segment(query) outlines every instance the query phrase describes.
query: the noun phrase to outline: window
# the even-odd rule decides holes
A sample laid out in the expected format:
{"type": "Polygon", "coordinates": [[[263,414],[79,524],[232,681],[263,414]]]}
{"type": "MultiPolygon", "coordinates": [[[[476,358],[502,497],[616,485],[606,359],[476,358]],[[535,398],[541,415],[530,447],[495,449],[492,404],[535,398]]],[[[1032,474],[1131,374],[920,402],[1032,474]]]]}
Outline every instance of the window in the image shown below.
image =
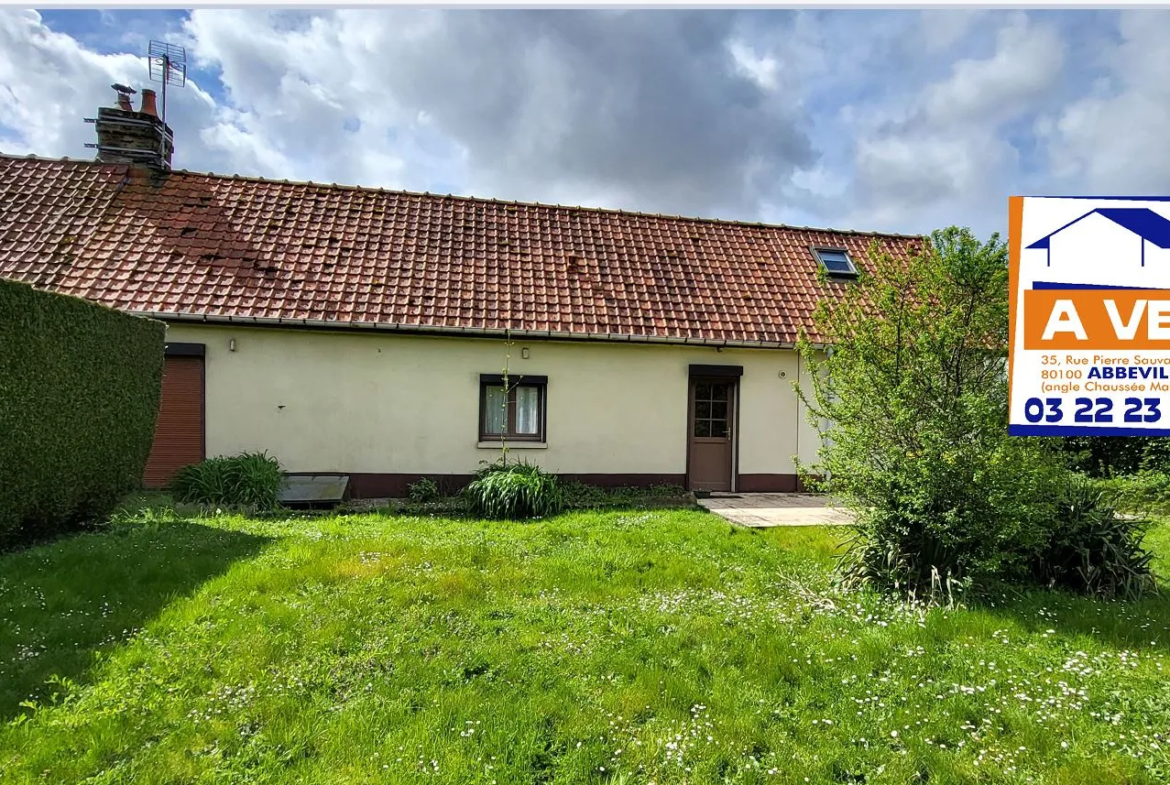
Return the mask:
{"type": "Polygon", "coordinates": [[[850,258],[847,251],[843,249],[832,249],[818,248],[813,251],[830,276],[841,277],[856,277],[857,271],[850,258]]]}
{"type": "Polygon", "coordinates": [[[710,381],[696,383],[694,398],[693,436],[701,438],[726,438],[729,433],[729,406],[732,384],[727,382],[710,381]]]}
{"type": "Polygon", "coordinates": [[[515,440],[541,442],[545,441],[545,397],[547,378],[522,375],[509,376],[506,390],[503,375],[481,375],[480,386],[480,441],[490,441],[515,440]]]}

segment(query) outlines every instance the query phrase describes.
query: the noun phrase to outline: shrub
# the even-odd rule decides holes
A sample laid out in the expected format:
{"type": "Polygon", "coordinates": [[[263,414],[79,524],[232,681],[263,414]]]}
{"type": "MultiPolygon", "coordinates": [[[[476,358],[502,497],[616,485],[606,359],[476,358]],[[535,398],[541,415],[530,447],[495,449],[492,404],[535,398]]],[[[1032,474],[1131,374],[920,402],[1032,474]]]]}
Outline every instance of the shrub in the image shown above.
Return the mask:
{"type": "Polygon", "coordinates": [[[897,590],[928,593],[951,581],[984,588],[999,582],[1031,582],[1031,564],[1047,542],[1067,468],[1053,443],[1007,436],[1007,248],[994,236],[984,245],[965,230],[954,228],[934,233],[930,242],[907,258],[892,258],[875,242],[860,278],[822,301],[814,315],[819,337],[803,336],[799,345],[811,379],[811,395],[801,388],[813,424],[829,423],[817,467],[801,467],[803,474],[827,477],[818,486],[840,497],[857,515],[857,538],[844,563],[846,578],[897,590]]]}
{"type": "Polygon", "coordinates": [[[127,492],[139,486],[151,446],[159,401],[164,357],[165,326],[161,322],[130,316],[81,299],[37,290],[25,284],[0,279],[0,549],[100,522],[127,492]]]}
{"type": "Polygon", "coordinates": [[[574,508],[599,508],[613,504],[614,494],[606,489],[574,480],[571,480],[562,484],[566,506],[574,508]]]}
{"type": "Polygon", "coordinates": [[[416,503],[423,504],[431,503],[439,500],[442,496],[439,486],[433,479],[424,477],[408,486],[408,496],[411,501],[416,503]]]}
{"type": "Polygon", "coordinates": [[[1157,590],[1156,583],[1149,566],[1152,556],[1141,547],[1148,521],[1143,518],[1119,515],[1103,490],[1086,478],[1074,477],[1069,482],[1062,497],[1055,525],[1035,566],[1036,578],[1049,585],[1105,598],[1134,599],[1157,590]]]}
{"type": "Polygon", "coordinates": [[[865,583],[884,590],[930,595],[952,583],[978,591],[990,589],[1000,583],[1030,583],[1032,563],[1045,547],[1057,513],[1060,484],[1066,474],[1061,463],[1021,439],[1005,438],[992,448],[974,444],[964,451],[931,450],[889,465],[888,475],[870,497],[878,503],[857,511],[856,536],[841,564],[847,584],[865,583]]]}
{"type": "Polygon", "coordinates": [[[1113,504],[1122,511],[1164,515],[1170,513],[1170,475],[1161,469],[1143,468],[1134,475],[1093,478],[1089,480],[1113,504]]]}
{"type": "Polygon", "coordinates": [[[648,487],[628,487],[604,488],[572,480],[562,484],[566,508],[575,508],[599,509],[609,507],[621,507],[638,506],[656,502],[681,500],[687,493],[681,486],[665,485],[657,485],[648,487]]]}
{"type": "Polygon", "coordinates": [[[1159,437],[1118,437],[1080,436],[1062,438],[1061,443],[1062,449],[1067,453],[1072,469],[1094,477],[1107,477],[1117,475],[1128,475],[1136,472],[1149,461],[1164,458],[1165,452],[1164,446],[1166,439],[1159,437]]]}
{"type": "Polygon", "coordinates": [[[284,477],[278,461],[265,453],[244,453],[239,455],[215,457],[180,469],[172,478],[169,489],[177,502],[194,504],[239,507],[260,511],[275,509],[278,505],[278,497],[284,483],[284,477]]]}
{"type": "Polygon", "coordinates": [[[463,491],[470,513],[486,518],[520,520],[554,515],[563,510],[565,505],[564,492],[556,476],[544,472],[540,467],[522,462],[510,464],[500,462],[481,468],[476,477],[463,491]]]}

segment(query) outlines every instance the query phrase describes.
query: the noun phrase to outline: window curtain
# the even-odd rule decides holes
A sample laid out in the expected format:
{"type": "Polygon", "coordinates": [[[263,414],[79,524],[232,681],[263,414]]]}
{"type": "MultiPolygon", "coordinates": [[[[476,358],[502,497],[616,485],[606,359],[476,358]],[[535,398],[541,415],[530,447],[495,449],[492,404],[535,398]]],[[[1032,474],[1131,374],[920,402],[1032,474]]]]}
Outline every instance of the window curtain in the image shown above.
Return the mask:
{"type": "Polygon", "coordinates": [[[492,434],[504,434],[506,430],[507,419],[506,400],[506,395],[502,387],[487,387],[485,402],[486,409],[485,414],[485,432],[492,434]]]}
{"type": "Polygon", "coordinates": [[[539,388],[530,386],[518,386],[516,390],[516,433],[523,435],[535,435],[539,433],[539,388]]]}

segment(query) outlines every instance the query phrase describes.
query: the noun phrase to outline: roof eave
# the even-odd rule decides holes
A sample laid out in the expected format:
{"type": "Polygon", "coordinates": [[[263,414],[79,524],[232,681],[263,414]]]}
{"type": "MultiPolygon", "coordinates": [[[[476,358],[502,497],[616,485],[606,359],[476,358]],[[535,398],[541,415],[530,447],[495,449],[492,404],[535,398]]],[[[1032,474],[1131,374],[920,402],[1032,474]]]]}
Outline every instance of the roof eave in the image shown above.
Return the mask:
{"type": "Polygon", "coordinates": [[[473,328],[446,326],[349,321],[184,313],[135,310],[126,310],[132,314],[168,322],[301,329],[347,330],[371,332],[406,333],[485,338],[524,338],[544,340],[587,341],[699,346],[717,348],[795,349],[794,342],[711,339],[681,336],[664,336],[495,328],[473,328]]]}

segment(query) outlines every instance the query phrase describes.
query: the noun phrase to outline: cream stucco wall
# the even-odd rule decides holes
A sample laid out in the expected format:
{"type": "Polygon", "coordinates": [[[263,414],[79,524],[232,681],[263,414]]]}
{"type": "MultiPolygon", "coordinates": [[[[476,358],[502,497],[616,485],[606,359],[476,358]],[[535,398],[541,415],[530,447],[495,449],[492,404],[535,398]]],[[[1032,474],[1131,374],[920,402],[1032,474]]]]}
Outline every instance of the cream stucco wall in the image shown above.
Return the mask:
{"type": "MultiPolygon", "coordinates": [[[[501,373],[506,347],[503,340],[170,324],[167,341],[201,343],[206,345],[206,449],[209,456],[264,448],[278,457],[288,471],[436,474],[466,474],[498,456],[498,450],[477,447],[479,374],[501,373]]],[[[793,385],[801,365],[793,351],[706,348],[657,345],[525,341],[513,344],[510,372],[547,376],[547,448],[524,451],[524,456],[553,472],[580,474],[682,474],[686,473],[688,368],[691,363],[741,365],[738,474],[793,474],[793,455],[815,458],[817,433],[806,424],[793,385]],[[520,359],[525,346],[530,358],[520,359]]]]}
{"type": "MultiPolygon", "coordinates": [[[[819,449],[821,441],[821,432],[826,428],[823,419],[819,429],[810,422],[805,404],[798,397],[799,415],[799,427],[798,436],[799,448],[798,452],[799,460],[806,466],[814,464],[819,459],[819,449]]],[[[799,383],[806,396],[813,400],[812,376],[808,371],[808,366],[802,361],[800,369],[799,383]]],[[[824,356],[819,354],[819,360],[824,361],[824,356]]]]}

